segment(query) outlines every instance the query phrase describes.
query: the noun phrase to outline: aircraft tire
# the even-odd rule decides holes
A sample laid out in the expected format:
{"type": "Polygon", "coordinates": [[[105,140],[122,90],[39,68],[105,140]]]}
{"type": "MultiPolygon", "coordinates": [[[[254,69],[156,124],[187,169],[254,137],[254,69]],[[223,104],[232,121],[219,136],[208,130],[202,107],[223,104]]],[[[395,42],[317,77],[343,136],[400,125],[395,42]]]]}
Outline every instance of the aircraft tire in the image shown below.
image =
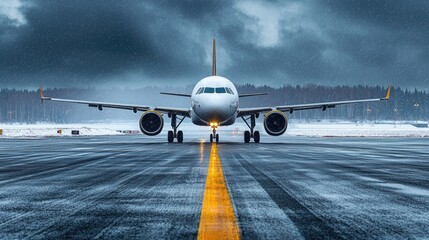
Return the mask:
{"type": "Polygon", "coordinates": [[[249,131],[245,131],[244,134],[244,141],[245,143],[249,143],[250,141],[250,132],[249,131]]]}
{"type": "Polygon", "coordinates": [[[219,141],[219,134],[216,134],[216,143],[220,142],[219,141]]]}
{"type": "Polygon", "coordinates": [[[260,141],[260,132],[259,131],[255,131],[254,134],[254,139],[255,143],[259,143],[260,141]]]}
{"type": "Polygon", "coordinates": [[[171,131],[168,131],[168,141],[169,143],[173,142],[174,138],[174,136],[173,131],[169,130],[171,131]]]}
{"type": "Polygon", "coordinates": [[[183,141],[183,131],[178,131],[177,134],[177,141],[180,143],[184,142],[183,141]]]}

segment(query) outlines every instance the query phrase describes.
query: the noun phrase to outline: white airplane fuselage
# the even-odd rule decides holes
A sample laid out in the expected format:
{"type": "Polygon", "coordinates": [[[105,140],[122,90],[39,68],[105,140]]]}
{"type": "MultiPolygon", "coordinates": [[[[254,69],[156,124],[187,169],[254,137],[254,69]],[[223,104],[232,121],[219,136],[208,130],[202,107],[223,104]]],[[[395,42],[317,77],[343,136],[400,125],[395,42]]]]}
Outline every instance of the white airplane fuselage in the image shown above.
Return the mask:
{"type": "Polygon", "coordinates": [[[209,125],[222,126],[234,124],[238,114],[239,100],[239,95],[233,83],[226,78],[219,76],[211,76],[204,78],[197,83],[194,88],[191,95],[191,118],[193,123],[197,125],[205,126],[209,125]]]}

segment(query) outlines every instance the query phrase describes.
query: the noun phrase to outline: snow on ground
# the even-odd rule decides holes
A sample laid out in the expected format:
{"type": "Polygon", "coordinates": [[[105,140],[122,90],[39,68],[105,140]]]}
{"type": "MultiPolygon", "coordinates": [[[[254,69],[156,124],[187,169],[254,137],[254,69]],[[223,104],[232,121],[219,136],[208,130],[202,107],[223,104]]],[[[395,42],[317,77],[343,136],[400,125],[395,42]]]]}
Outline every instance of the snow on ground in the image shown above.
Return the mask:
{"type": "Polygon", "coordinates": [[[360,124],[352,123],[337,123],[294,123],[290,124],[286,133],[287,135],[294,136],[303,136],[326,137],[429,137],[429,128],[418,128],[410,124],[381,124],[359,123],[360,124]]]}
{"type": "Polygon", "coordinates": [[[5,125],[0,123],[0,129],[4,130],[3,131],[3,135],[1,137],[27,137],[60,136],[72,136],[72,130],[79,130],[79,135],[86,136],[117,135],[124,134],[119,132],[113,127],[114,125],[109,126],[100,124],[9,124],[5,125]],[[58,133],[58,130],[61,130],[61,134],[58,133]]]}
{"type": "MultiPolygon", "coordinates": [[[[407,123],[396,123],[391,122],[385,123],[356,123],[339,121],[333,122],[319,122],[315,123],[299,122],[291,122],[284,136],[334,137],[429,137],[429,128],[419,128],[407,123]]],[[[37,124],[0,124],[0,128],[4,132],[0,137],[27,137],[60,136],[71,136],[71,130],[79,130],[79,135],[84,136],[111,135],[136,134],[140,134],[138,123],[134,122],[118,122],[113,123],[94,123],[72,124],[51,124],[47,123],[37,124]],[[63,130],[61,134],[56,133],[59,129],[63,130]]],[[[233,125],[219,128],[219,132],[223,134],[241,135],[244,131],[248,129],[246,125],[240,121],[233,125]]],[[[211,133],[208,127],[195,126],[188,122],[182,124],[179,129],[188,132],[211,133]]],[[[256,128],[261,134],[266,135],[262,122],[258,122],[256,128]]],[[[169,122],[165,122],[164,131],[170,130],[169,122]]]]}

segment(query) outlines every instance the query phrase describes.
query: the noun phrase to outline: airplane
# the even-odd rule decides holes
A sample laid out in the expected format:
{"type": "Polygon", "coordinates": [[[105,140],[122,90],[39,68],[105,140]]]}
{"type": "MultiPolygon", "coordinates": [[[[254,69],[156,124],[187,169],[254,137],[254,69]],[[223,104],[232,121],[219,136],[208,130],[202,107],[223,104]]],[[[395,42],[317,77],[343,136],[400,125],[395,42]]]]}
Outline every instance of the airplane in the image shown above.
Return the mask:
{"type": "Polygon", "coordinates": [[[96,107],[101,111],[105,108],[109,108],[131,110],[135,113],[139,112],[143,112],[139,121],[139,126],[142,133],[151,136],[159,135],[163,129],[164,123],[163,115],[166,114],[171,120],[171,124],[172,130],[168,130],[168,142],[173,142],[175,138],[179,143],[183,142],[183,131],[177,129],[185,118],[191,118],[193,124],[201,126],[207,126],[211,127],[210,142],[219,142],[219,135],[217,132],[218,127],[232,125],[240,117],[250,129],[244,132],[244,142],[248,143],[253,139],[255,143],[260,143],[260,131],[254,131],[256,124],[256,120],[262,112],[264,115],[263,123],[266,133],[272,136],[279,136],[286,132],[288,125],[288,119],[286,112],[292,113],[299,110],[320,109],[324,111],[330,108],[334,108],[338,105],[373,102],[388,100],[390,96],[391,86],[389,86],[385,97],[381,98],[330,102],[312,103],[291,105],[245,108],[239,108],[239,100],[244,97],[248,97],[264,95],[269,93],[257,93],[239,94],[235,86],[229,79],[217,75],[216,70],[216,42],[213,38],[212,52],[212,75],[201,79],[195,86],[191,94],[187,94],[166,92],[160,94],[184,97],[190,98],[191,108],[159,107],[152,107],[144,105],[136,105],[66,99],[47,97],[44,96],[42,86],[40,86],[40,95],[42,104],[45,100],[51,101],[84,104],[90,107],[96,107]]]}

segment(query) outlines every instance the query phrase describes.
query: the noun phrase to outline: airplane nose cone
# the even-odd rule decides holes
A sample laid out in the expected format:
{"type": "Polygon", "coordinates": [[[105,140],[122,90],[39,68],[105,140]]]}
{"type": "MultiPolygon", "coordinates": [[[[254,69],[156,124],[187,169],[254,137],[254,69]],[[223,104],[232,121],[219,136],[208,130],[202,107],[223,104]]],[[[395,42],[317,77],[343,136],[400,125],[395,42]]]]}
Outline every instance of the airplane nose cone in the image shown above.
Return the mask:
{"type": "Polygon", "coordinates": [[[210,101],[200,105],[198,109],[196,109],[199,114],[201,118],[207,122],[222,122],[228,120],[232,115],[231,111],[230,106],[229,104],[226,104],[220,101],[210,101]]]}

